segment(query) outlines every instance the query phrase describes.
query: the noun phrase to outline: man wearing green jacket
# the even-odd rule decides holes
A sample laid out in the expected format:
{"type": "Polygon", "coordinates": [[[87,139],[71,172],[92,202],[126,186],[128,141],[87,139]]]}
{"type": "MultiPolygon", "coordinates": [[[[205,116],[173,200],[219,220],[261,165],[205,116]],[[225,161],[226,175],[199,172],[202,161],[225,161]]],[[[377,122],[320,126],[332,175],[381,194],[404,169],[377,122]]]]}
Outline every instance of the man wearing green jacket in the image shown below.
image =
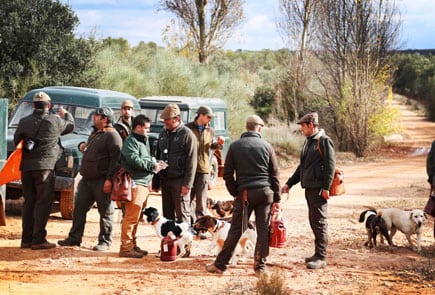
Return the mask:
{"type": "Polygon", "coordinates": [[[149,253],[137,246],[136,239],[136,233],[140,218],[142,208],[146,206],[149,193],[149,185],[153,177],[153,173],[161,169],[160,164],[152,160],[147,135],[150,129],[150,119],[144,115],[140,114],[133,119],[132,126],[132,132],[124,141],[121,152],[121,157],[122,165],[130,174],[135,185],[132,190],[132,200],[125,203],[125,214],[122,222],[121,237],[121,243],[119,257],[140,258],[149,253]]]}
{"type": "Polygon", "coordinates": [[[299,182],[305,190],[305,196],[307,201],[310,225],[315,237],[315,252],[313,256],[304,259],[307,264],[307,268],[312,269],[326,268],[326,260],[328,239],[327,232],[327,223],[329,190],[333,180],[335,168],[335,155],[333,142],[325,133],[323,129],[319,129],[318,113],[307,113],[296,123],[300,124],[300,130],[306,138],[300,157],[300,163],[293,175],[288,180],[282,188],[282,193],[288,193],[290,188],[299,182]]]}

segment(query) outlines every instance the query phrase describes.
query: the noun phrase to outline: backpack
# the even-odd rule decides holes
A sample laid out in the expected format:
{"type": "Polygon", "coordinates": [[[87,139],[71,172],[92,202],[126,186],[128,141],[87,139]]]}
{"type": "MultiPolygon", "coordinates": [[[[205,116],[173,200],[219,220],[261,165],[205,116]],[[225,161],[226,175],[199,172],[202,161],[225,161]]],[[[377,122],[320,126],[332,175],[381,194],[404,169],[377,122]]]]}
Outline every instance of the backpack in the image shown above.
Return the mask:
{"type": "Polygon", "coordinates": [[[114,176],[112,180],[111,200],[116,201],[122,202],[131,201],[132,199],[132,195],[131,191],[132,185],[132,180],[130,174],[124,168],[120,168],[114,176]]]}
{"type": "MultiPolygon", "coordinates": [[[[333,179],[329,192],[330,196],[335,196],[342,195],[346,193],[344,182],[344,171],[336,166],[333,179]]],[[[323,157],[323,154],[320,147],[320,138],[322,137],[318,137],[318,144],[317,149],[319,152],[321,157],[323,157]]]]}

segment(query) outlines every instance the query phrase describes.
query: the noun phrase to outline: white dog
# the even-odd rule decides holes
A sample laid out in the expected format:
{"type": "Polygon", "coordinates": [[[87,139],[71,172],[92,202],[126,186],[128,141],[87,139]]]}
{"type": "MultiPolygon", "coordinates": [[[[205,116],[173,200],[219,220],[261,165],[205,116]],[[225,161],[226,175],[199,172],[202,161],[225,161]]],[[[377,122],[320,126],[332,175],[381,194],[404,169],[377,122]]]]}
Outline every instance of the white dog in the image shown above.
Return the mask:
{"type": "Polygon", "coordinates": [[[396,232],[398,230],[404,233],[412,249],[416,249],[415,248],[411,240],[411,235],[417,234],[417,251],[421,251],[421,231],[422,225],[425,219],[425,215],[423,211],[418,209],[415,209],[411,211],[405,211],[400,209],[394,208],[390,208],[386,209],[382,209],[378,210],[378,215],[382,216],[385,221],[386,226],[389,231],[390,229],[390,234],[391,240],[396,232]]]}
{"type": "MultiPolygon", "coordinates": [[[[227,222],[208,215],[202,216],[197,219],[193,227],[196,231],[200,233],[204,233],[208,231],[212,236],[212,240],[207,250],[207,254],[212,253],[213,249],[217,248],[218,252],[220,252],[227,237],[231,224],[227,222]]],[[[237,254],[241,251],[241,255],[245,260],[248,255],[248,249],[252,249],[255,247],[257,236],[255,229],[250,225],[248,225],[252,227],[248,227],[241,237],[238,244],[238,251],[234,251],[234,253],[231,259],[230,264],[234,267],[237,263],[237,254]]]]}
{"type": "Polygon", "coordinates": [[[142,210],[143,214],[147,217],[147,222],[151,223],[154,227],[157,235],[161,238],[166,237],[169,233],[173,233],[177,238],[177,244],[180,251],[179,257],[190,257],[190,251],[193,239],[193,234],[189,230],[190,226],[186,223],[176,223],[175,221],[169,220],[162,216],[160,216],[157,209],[152,207],[147,208],[142,210]]]}

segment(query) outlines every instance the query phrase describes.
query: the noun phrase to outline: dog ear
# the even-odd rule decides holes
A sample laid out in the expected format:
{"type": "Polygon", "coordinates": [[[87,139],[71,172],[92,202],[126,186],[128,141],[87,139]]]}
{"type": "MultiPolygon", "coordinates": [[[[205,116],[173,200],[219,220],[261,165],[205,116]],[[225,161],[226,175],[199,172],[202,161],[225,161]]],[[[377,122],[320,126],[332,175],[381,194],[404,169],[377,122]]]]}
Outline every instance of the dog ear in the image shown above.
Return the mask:
{"type": "Polygon", "coordinates": [[[413,212],[411,211],[409,215],[409,219],[412,220],[413,216],[413,212]]]}

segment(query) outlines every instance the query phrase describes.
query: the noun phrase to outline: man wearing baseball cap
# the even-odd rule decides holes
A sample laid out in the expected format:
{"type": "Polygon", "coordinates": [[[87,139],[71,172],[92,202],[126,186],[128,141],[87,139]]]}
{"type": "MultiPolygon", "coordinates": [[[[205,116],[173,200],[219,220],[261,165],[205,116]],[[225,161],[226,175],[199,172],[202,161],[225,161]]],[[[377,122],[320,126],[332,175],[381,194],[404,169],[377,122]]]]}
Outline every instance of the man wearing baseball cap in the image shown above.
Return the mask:
{"type": "Polygon", "coordinates": [[[54,248],[56,245],[47,241],[46,238],[47,233],[46,226],[55,194],[54,187],[54,167],[61,154],[61,148],[59,144],[61,135],[72,132],[74,128],[74,120],[71,114],[61,107],[58,114],[50,114],[49,111],[51,104],[51,100],[48,94],[44,92],[37,92],[33,98],[33,106],[34,110],[32,114],[21,119],[14,135],[14,144],[16,145],[23,140],[23,153],[20,167],[23,190],[23,195],[25,200],[22,211],[22,231],[21,248],[30,248],[34,250],[54,248]]]}
{"type": "Polygon", "coordinates": [[[131,132],[132,128],[132,126],[134,106],[132,101],[128,99],[127,100],[122,101],[120,113],[121,111],[121,115],[120,117],[114,125],[114,127],[118,132],[124,141],[131,132]]]}
{"type": "Polygon", "coordinates": [[[215,134],[214,130],[210,125],[211,120],[215,115],[209,106],[200,106],[197,111],[197,114],[193,121],[186,124],[186,126],[192,130],[196,137],[198,142],[198,163],[196,169],[195,177],[191,193],[192,219],[194,223],[198,217],[207,215],[207,195],[210,178],[211,165],[210,158],[211,160],[211,155],[215,149],[221,149],[225,141],[226,140],[222,137],[215,138],[215,134]]]}
{"type": "Polygon", "coordinates": [[[110,107],[102,107],[97,109],[93,115],[94,131],[89,137],[87,142],[83,142],[78,145],[79,149],[83,154],[80,170],[82,177],[78,184],[73,213],[73,222],[67,238],[57,242],[61,246],[80,246],[84,232],[87,214],[92,204],[97,203],[98,210],[100,217],[100,231],[98,237],[98,244],[93,247],[93,251],[104,251],[109,249],[112,243],[113,219],[114,210],[110,195],[113,177],[117,171],[121,156],[122,139],[112,125],[114,113],[110,107]]]}

